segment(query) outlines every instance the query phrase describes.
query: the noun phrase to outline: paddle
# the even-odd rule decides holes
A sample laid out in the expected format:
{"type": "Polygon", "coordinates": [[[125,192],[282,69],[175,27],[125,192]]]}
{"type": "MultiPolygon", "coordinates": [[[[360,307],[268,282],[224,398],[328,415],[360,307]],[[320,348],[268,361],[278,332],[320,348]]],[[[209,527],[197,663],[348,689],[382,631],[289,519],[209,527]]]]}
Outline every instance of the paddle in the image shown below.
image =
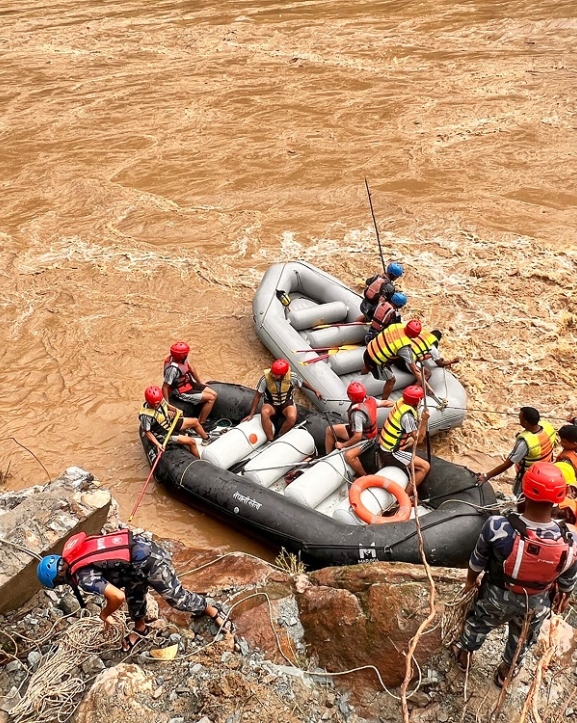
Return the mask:
{"type": "Polygon", "coordinates": [[[364,180],[369,202],[372,217],[374,224],[378,245],[379,253],[384,273],[386,273],[386,266],[383,255],[380,237],[374,211],[369,185],[367,180],[365,176],[364,180]]]}
{"type": "Polygon", "coordinates": [[[351,350],[358,349],[360,345],[344,345],[344,346],[331,349],[331,350],[312,359],[301,361],[303,362],[297,362],[301,365],[306,365],[318,362],[319,361],[327,359],[331,355],[343,350],[351,350]]]}
{"type": "Polygon", "coordinates": [[[354,346],[359,346],[357,345],[342,345],[340,346],[318,347],[311,347],[307,349],[297,350],[291,350],[292,353],[307,353],[313,351],[336,351],[344,349],[348,349],[354,346]]]}
{"type": "Polygon", "coordinates": [[[340,323],[324,324],[311,327],[312,330],[318,330],[328,328],[341,327],[345,327],[359,325],[368,326],[367,322],[355,321],[354,322],[340,323]]]}
{"type": "Polygon", "coordinates": [[[141,503],[149,483],[158,464],[164,452],[178,420],[182,413],[181,409],[177,411],[169,429],[148,476],[134,507],[128,519],[128,523],[130,523],[134,517],[138,508],[141,503]]]}

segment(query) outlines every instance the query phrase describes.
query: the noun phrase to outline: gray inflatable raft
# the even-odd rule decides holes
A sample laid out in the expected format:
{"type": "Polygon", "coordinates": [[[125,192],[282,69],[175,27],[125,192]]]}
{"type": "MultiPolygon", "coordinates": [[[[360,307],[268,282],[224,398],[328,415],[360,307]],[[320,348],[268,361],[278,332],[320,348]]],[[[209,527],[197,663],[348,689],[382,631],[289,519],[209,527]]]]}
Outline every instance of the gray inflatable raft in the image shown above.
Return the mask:
{"type": "MultiPolygon", "coordinates": [[[[359,317],[362,297],[331,275],[303,261],[294,261],[272,265],[265,274],[253,298],[253,318],[258,336],[273,356],[287,359],[293,371],[308,382],[323,395],[323,401],[304,389],[311,402],[322,411],[333,411],[346,421],[349,403],[346,393],[347,385],[353,380],[362,382],[371,396],[380,397],[384,382],[375,379],[371,374],[360,375],[365,346],[363,341],[368,326],[353,323],[359,317]],[[280,301],[281,291],[291,299],[288,307],[280,301]],[[327,347],[346,347],[329,352],[316,350],[327,347]]],[[[430,414],[429,429],[431,434],[458,426],[464,421],[467,399],[466,391],[452,373],[427,361],[432,373],[430,383],[437,398],[426,397],[430,414]]],[[[393,367],[396,379],[395,390],[390,396],[393,400],[399,397],[403,388],[415,382],[414,377],[404,369],[393,367]]],[[[384,422],[388,409],[379,409],[379,427],[384,422]]]]}

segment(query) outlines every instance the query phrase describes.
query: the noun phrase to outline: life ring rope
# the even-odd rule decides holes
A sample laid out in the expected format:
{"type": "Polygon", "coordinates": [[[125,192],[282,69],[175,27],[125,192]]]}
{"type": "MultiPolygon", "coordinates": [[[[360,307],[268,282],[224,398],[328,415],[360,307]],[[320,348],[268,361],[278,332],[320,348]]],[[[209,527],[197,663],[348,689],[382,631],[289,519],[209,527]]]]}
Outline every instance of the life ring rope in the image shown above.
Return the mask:
{"type": "Polygon", "coordinates": [[[410,519],[412,505],[409,497],[405,490],[397,483],[379,475],[368,475],[359,478],[353,482],[349,490],[349,498],[350,504],[355,514],[362,520],[368,524],[381,524],[406,521],[410,519]],[[381,515],[376,515],[369,511],[361,502],[361,493],[365,490],[372,487],[377,487],[385,490],[394,496],[398,502],[399,508],[394,515],[385,517],[381,515]]]}

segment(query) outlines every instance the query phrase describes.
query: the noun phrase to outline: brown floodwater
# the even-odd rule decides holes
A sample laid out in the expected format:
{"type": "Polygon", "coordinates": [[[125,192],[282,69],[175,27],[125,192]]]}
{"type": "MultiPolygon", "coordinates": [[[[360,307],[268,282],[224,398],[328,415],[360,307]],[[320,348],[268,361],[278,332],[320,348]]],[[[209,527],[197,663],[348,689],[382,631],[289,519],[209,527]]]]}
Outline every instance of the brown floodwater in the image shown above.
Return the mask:
{"type": "MultiPolygon", "coordinates": [[[[445,330],[445,352],[463,357],[458,373],[470,392],[470,411],[465,426],[434,442],[435,450],[484,468],[510,447],[518,406],[530,403],[558,421],[575,405],[577,162],[574,139],[577,126],[577,6],[565,0],[428,2],[359,0],[180,2],[3,0],[0,6],[0,289],[2,472],[9,470],[8,487],[17,488],[45,481],[43,469],[12,437],[30,449],[53,477],[72,464],[88,469],[113,491],[126,518],[149,470],[137,438],[137,414],[144,387],[161,380],[162,362],[171,343],[181,338],[192,345],[195,363],[205,377],[253,385],[270,358],[252,330],[251,296],[266,268],[276,260],[306,259],[355,286],[381,264],[362,179],[370,179],[385,257],[403,261],[410,312],[445,330]]],[[[271,554],[265,548],[151,487],[135,522],[200,547],[271,554]]]]}

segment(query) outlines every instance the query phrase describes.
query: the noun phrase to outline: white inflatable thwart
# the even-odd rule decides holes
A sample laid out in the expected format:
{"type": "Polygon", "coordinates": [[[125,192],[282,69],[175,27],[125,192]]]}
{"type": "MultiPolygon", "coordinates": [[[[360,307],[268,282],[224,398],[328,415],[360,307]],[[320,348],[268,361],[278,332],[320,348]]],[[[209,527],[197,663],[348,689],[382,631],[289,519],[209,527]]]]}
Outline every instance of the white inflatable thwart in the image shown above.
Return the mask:
{"type": "Polygon", "coordinates": [[[267,440],[266,435],[262,427],[260,415],[255,415],[251,420],[242,422],[217,439],[205,448],[201,448],[201,458],[219,468],[228,469],[243,459],[253,451],[263,445],[267,440]]]}
{"type": "Polygon", "coordinates": [[[306,507],[315,508],[330,495],[337,491],[343,483],[352,481],[353,477],[352,470],[345,461],[343,453],[339,451],[334,451],[329,456],[325,457],[308,469],[286,488],[285,496],[295,502],[306,507]]]}
{"type": "Polygon", "coordinates": [[[294,329],[299,330],[311,328],[317,326],[341,321],[346,318],[348,311],[347,305],[341,301],[335,301],[329,303],[311,306],[304,308],[290,310],[287,319],[294,329]]]}
{"type": "Polygon", "coordinates": [[[264,487],[269,487],[276,481],[289,472],[293,466],[316,452],[314,439],[309,432],[301,428],[294,428],[273,442],[249,461],[244,468],[243,476],[264,487]]]}

